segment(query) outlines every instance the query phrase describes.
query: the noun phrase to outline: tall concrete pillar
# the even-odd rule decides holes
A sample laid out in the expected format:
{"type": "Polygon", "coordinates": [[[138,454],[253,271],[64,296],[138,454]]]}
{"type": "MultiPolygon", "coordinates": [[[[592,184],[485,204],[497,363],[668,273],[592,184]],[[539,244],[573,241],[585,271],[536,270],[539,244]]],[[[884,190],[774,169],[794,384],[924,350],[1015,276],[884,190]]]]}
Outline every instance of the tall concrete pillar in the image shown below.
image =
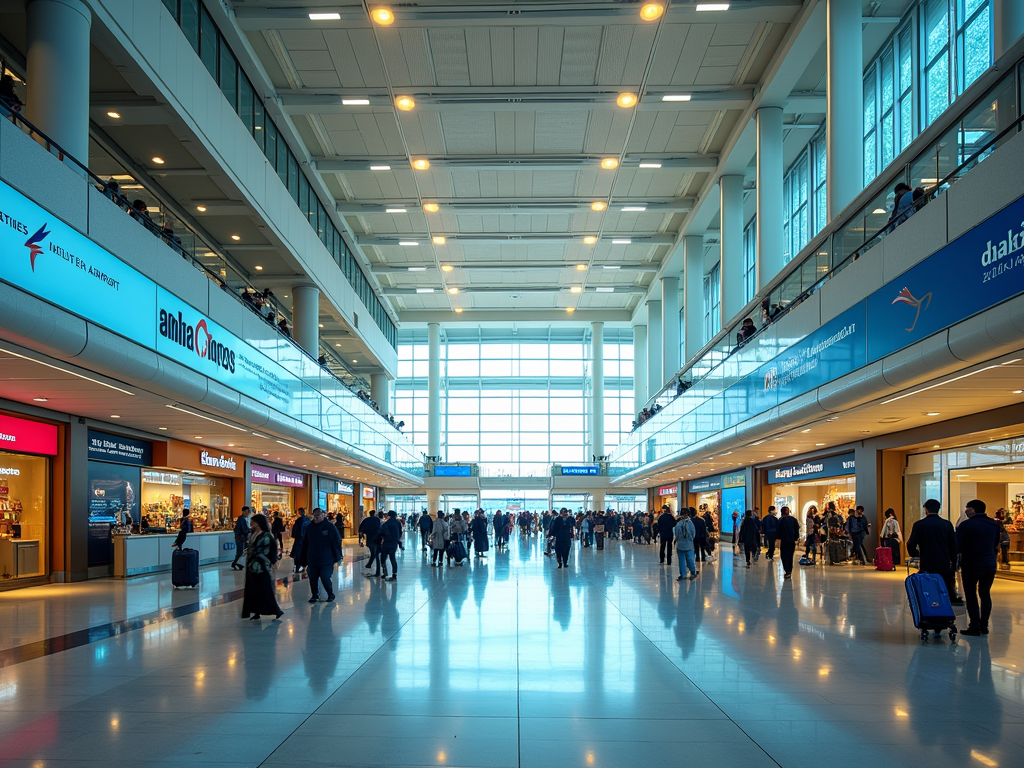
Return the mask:
{"type": "Polygon", "coordinates": [[[647,356],[648,370],[648,400],[655,396],[660,390],[664,383],[661,379],[662,371],[662,313],[660,300],[648,300],[647,304],[648,312],[648,352],[647,356]]]}
{"type": "Polygon", "coordinates": [[[1024,4],[1017,0],[993,0],[992,14],[994,38],[994,57],[997,61],[1024,33],[1024,4]]]}
{"type": "Polygon", "coordinates": [[[743,258],[743,194],[744,178],[740,175],[727,175],[720,178],[720,226],[721,260],[720,272],[721,310],[721,328],[725,329],[745,305],[743,258]]]}
{"type": "Polygon", "coordinates": [[[604,437],[604,369],[603,333],[603,322],[592,322],[592,363],[591,367],[592,387],[592,398],[591,453],[597,456],[601,456],[605,454],[604,437]]]}
{"type": "Polygon", "coordinates": [[[391,413],[390,392],[390,382],[386,373],[372,373],[370,378],[371,392],[371,397],[377,404],[379,411],[383,414],[391,413]]]}
{"type": "Polygon", "coordinates": [[[308,285],[301,285],[292,287],[292,331],[294,340],[309,354],[315,358],[319,356],[319,291],[317,287],[308,285]]]}
{"type": "Polygon", "coordinates": [[[757,291],[763,289],[784,267],[783,219],[783,109],[778,107],[767,107],[757,110],[757,117],[756,246],[757,291]]]}
{"type": "Polygon", "coordinates": [[[431,516],[436,518],[436,513],[440,508],[440,499],[441,493],[440,489],[426,488],[427,504],[427,508],[428,512],[431,516]]]}
{"type": "Polygon", "coordinates": [[[605,492],[596,490],[591,492],[592,500],[592,509],[595,511],[605,509],[605,492]]]}
{"type": "Polygon", "coordinates": [[[90,83],[90,32],[92,15],[87,5],[79,0],[29,0],[27,7],[27,98],[26,117],[68,153],[84,164],[88,163],[90,83]]]}
{"type": "Polygon", "coordinates": [[[647,376],[647,325],[635,325],[633,329],[633,339],[634,401],[633,412],[637,412],[643,408],[647,400],[647,391],[648,387],[647,376]]]}
{"type": "Polygon", "coordinates": [[[863,61],[862,0],[827,0],[827,110],[826,141],[827,169],[826,188],[828,217],[830,222],[863,189],[863,61]]]}
{"type": "Polygon", "coordinates": [[[662,323],[663,345],[662,372],[661,380],[665,384],[678,373],[680,366],[680,341],[679,314],[680,310],[679,289],[679,277],[663,277],[661,281],[662,285],[662,323]]]}
{"type": "Polygon", "coordinates": [[[440,325],[436,323],[428,323],[428,454],[432,456],[440,456],[441,451],[440,444],[441,405],[440,390],[440,325]]]}
{"type": "Polygon", "coordinates": [[[684,306],[685,362],[689,362],[703,346],[703,311],[704,244],[702,235],[688,235],[683,238],[684,258],[684,306]]]}

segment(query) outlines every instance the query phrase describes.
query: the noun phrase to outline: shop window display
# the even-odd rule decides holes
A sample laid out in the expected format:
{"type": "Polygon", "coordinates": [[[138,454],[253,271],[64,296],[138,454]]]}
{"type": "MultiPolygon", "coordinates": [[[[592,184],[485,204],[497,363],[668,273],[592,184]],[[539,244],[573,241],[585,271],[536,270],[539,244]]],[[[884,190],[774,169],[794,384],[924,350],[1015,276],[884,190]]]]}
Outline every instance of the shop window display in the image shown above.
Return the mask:
{"type": "Polygon", "coordinates": [[[0,579],[22,578],[41,575],[46,572],[45,558],[48,522],[47,482],[48,462],[46,458],[4,452],[0,452],[0,579]]]}
{"type": "Polygon", "coordinates": [[[145,533],[161,533],[178,529],[183,511],[188,508],[196,531],[230,530],[233,526],[230,504],[230,480],[187,472],[181,473],[163,470],[144,470],[142,474],[141,531],[145,533]]]}

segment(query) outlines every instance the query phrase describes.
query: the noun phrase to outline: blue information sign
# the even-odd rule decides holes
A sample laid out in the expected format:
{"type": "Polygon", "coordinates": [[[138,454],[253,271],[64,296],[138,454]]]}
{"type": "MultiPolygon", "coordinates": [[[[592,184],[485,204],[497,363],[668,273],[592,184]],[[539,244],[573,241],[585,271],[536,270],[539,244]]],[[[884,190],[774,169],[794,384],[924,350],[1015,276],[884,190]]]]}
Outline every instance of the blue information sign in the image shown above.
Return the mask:
{"type": "Polygon", "coordinates": [[[471,476],[471,467],[467,465],[462,466],[440,465],[434,465],[434,477],[467,477],[471,476]]]}
{"type": "Polygon", "coordinates": [[[561,476],[597,476],[599,473],[599,469],[598,465],[582,465],[578,466],[561,466],[561,476]]]}

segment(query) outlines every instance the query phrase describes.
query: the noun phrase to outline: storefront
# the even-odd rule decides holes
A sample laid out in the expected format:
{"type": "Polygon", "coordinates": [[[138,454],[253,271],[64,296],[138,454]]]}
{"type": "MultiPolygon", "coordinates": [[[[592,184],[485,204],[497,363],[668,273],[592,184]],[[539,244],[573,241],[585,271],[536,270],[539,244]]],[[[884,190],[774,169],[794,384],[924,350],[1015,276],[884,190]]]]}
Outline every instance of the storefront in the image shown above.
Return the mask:
{"type": "Polygon", "coordinates": [[[999,574],[1009,572],[1024,575],[1024,437],[1013,437],[993,442],[907,455],[904,477],[904,518],[900,522],[907,538],[911,527],[920,517],[923,502],[932,497],[942,503],[941,515],[956,524],[961,520],[967,502],[978,498],[986,503],[986,514],[990,517],[1003,520],[1010,537],[1010,545],[1005,557],[1000,553],[999,574]]]}
{"type": "Polygon", "coordinates": [[[361,485],[362,495],[362,501],[363,511],[365,515],[369,515],[373,513],[377,510],[376,488],[365,485],[361,485]]]}
{"type": "Polygon", "coordinates": [[[667,505],[673,513],[677,512],[679,507],[679,484],[672,484],[659,487],[654,490],[654,501],[653,508],[656,513],[660,513],[662,506],[667,505]]]}
{"type": "Polygon", "coordinates": [[[738,520],[744,513],[747,507],[746,472],[741,470],[736,472],[703,478],[687,482],[688,506],[693,506],[702,517],[709,513],[717,530],[724,536],[732,536],[734,529],[734,519],[738,520]]]}
{"type": "Polygon", "coordinates": [[[353,484],[344,481],[322,476],[317,476],[318,485],[317,506],[323,509],[336,520],[340,518],[343,522],[347,535],[352,535],[354,531],[353,526],[353,484]]]}
{"type": "Polygon", "coordinates": [[[50,497],[52,462],[58,453],[58,429],[56,425],[0,414],[0,583],[45,576],[50,572],[51,501],[50,497]]]}
{"type": "Polygon", "coordinates": [[[308,487],[306,475],[292,471],[255,464],[250,464],[251,504],[254,512],[260,512],[271,518],[278,515],[285,519],[293,515],[297,507],[308,507],[308,487]]]}
{"type": "Polygon", "coordinates": [[[155,443],[153,453],[154,467],[142,470],[140,531],[144,533],[158,533],[178,530],[183,510],[188,509],[195,531],[233,531],[234,520],[238,513],[232,506],[232,500],[244,497],[244,458],[191,444],[174,441],[155,443]]]}
{"type": "Polygon", "coordinates": [[[831,502],[845,519],[847,511],[856,507],[856,466],[853,452],[833,456],[798,461],[790,464],[767,467],[764,473],[765,488],[762,497],[762,506],[775,505],[780,511],[782,506],[788,506],[804,528],[808,512],[813,507],[823,514],[831,502]]]}
{"type": "MultiPolygon", "coordinates": [[[[111,533],[115,527],[146,531],[141,515],[140,493],[143,469],[153,466],[153,444],[149,441],[88,429],[88,567],[93,568],[108,566],[114,561],[114,549],[111,533]]],[[[164,530],[152,531],[158,533],[164,530]]]]}

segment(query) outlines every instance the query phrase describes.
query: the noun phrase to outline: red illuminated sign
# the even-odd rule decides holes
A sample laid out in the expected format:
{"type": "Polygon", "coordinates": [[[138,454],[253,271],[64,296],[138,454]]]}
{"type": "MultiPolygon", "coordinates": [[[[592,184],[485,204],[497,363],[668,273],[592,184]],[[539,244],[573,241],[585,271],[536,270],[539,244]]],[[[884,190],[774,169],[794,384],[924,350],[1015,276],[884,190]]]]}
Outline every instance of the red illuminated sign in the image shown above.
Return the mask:
{"type": "Polygon", "coordinates": [[[677,486],[672,485],[670,486],[665,486],[658,488],[658,496],[677,496],[677,486]]]}
{"type": "Polygon", "coordinates": [[[40,454],[53,456],[57,454],[57,437],[58,431],[56,426],[0,414],[0,450],[22,453],[40,454]]]}

